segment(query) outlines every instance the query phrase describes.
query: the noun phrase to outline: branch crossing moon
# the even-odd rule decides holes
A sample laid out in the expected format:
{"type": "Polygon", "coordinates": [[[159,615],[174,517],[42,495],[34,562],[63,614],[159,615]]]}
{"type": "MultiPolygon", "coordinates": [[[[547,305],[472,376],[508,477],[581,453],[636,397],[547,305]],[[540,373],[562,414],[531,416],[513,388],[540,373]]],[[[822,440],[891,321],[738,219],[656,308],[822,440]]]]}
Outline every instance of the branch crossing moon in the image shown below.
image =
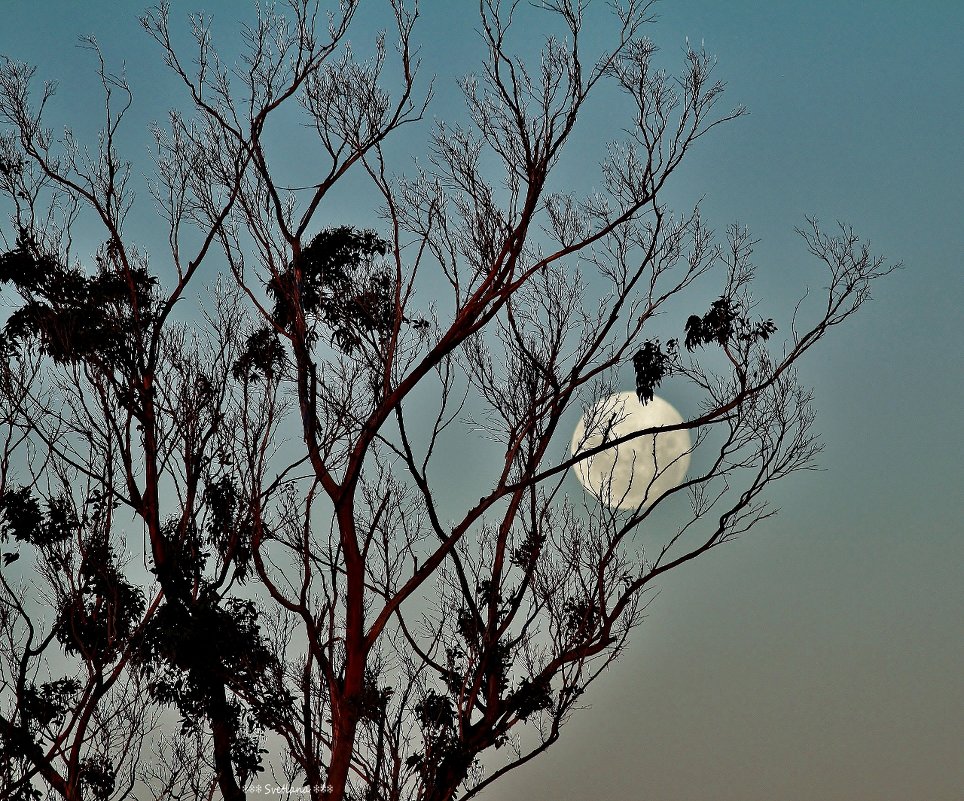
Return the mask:
{"type": "MultiPolygon", "coordinates": [[[[688,431],[680,430],[645,435],[603,451],[573,465],[573,470],[581,483],[590,493],[608,506],[626,509],[651,506],[659,497],[683,482],[690,461],[691,443],[688,431]]],[[[580,419],[572,438],[571,452],[574,456],[608,442],[648,428],[676,425],[683,422],[683,418],[673,406],[658,396],[643,405],[634,392],[620,392],[600,401],[580,419]]]]}

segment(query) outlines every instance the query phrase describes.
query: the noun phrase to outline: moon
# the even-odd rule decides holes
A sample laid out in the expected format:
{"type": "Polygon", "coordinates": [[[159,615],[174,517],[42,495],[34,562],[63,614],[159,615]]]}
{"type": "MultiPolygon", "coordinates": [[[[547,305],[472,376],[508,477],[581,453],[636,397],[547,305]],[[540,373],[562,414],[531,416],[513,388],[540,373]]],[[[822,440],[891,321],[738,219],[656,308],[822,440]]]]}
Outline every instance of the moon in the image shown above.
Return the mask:
{"type": "MultiPolygon", "coordinates": [[[[608,506],[625,509],[646,508],[683,481],[690,461],[691,443],[688,431],[681,429],[642,436],[589,457],[573,465],[573,470],[582,485],[594,496],[608,506]]],[[[620,392],[601,400],[580,419],[572,438],[571,451],[573,456],[612,440],[649,428],[675,425],[683,422],[683,418],[671,404],[657,396],[643,405],[634,392],[620,392]]]]}

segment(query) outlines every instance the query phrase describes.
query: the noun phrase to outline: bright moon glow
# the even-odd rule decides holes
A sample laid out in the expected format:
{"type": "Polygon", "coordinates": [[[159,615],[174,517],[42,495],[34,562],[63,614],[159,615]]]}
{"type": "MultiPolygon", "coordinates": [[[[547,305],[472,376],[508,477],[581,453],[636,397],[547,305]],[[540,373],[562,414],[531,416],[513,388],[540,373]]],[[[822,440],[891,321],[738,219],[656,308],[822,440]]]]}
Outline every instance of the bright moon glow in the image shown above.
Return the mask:
{"type": "MultiPolygon", "coordinates": [[[[684,478],[690,461],[691,440],[686,429],[642,436],[589,457],[573,466],[574,471],[585,488],[608,506],[626,508],[648,507],[665,493],[680,484],[684,478]]],[[[571,451],[573,456],[607,442],[649,428],[679,424],[684,421],[676,409],[659,396],[643,405],[634,392],[621,392],[604,399],[580,419],[572,439],[571,451]]]]}

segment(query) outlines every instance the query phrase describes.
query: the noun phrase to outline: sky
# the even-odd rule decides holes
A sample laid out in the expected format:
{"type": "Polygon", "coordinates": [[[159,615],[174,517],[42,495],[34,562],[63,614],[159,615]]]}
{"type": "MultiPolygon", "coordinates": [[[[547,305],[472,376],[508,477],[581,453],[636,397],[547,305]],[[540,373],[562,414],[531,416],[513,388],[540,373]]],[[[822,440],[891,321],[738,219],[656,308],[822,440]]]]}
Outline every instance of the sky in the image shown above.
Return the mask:
{"type": "MultiPolygon", "coordinates": [[[[813,0],[807,4],[758,0],[663,0],[649,34],[671,60],[681,53],[687,37],[718,56],[717,76],[727,82],[726,104],[745,104],[751,113],[707,138],[670,189],[668,197],[682,209],[702,198],[704,214],[717,231],[738,220],[760,239],[755,252],[761,293],[781,301],[793,296],[810,264],[795,230],[809,213],[830,224],[842,219],[903,269],[875,287],[874,300],[802,365],[802,376],[812,387],[824,446],[819,471],[797,476],[773,496],[783,513],[739,540],[667,576],[629,650],[586,696],[586,703],[548,754],[492,786],[483,799],[665,801],[906,801],[953,801],[964,796],[964,622],[962,519],[962,264],[964,253],[964,59],[961,48],[964,5],[954,0],[813,0]]],[[[136,3],[4,0],[0,52],[39,65],[38,77],[61,80],[54,114],[95,131],[96,87],[90,55],[74,46],[78,34],[94,33],[111,65],[124,62],[136,96],[130,120],[146,156],[146,129],[175,98],[155,48],[136,24],[136,3]]],[[[434,75],[437,98],[428,118],[465,119],[454,79],[475,69],[480,55],[472,1],[422,1],[423,74],[434,75]]],[[[216,29],[231,32],[246,3],[223,0],[175,0],[174,15],[202,8],[215,13],[216,29]]],[[[592,185],[589,153],[567,167],[573,184],[592,185]]],[[[586,126],[604,137],[610,109],[597,106],[586,126]]],[[[417,153],[431,130],[428,122],[398,146],[417,153]]],[[[370,42],[375,23],[363,14],[351,39],[370,42]]],[[[606,10],[598,0],[590,5],[589,18],[606,10]]]]}

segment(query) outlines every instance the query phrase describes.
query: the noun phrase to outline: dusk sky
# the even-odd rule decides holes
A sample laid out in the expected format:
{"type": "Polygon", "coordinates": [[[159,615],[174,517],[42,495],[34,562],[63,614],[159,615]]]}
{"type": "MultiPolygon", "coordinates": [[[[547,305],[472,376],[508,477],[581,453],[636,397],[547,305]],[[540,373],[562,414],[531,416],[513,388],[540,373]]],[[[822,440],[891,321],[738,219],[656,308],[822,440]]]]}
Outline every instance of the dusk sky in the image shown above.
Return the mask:
{"type": "MultiPolygon", "coordinates": [[[[653,8],[659,19],[649,30],[668,69],[680,65],[686,40],[718,56],[716,76],[728,84],[723,106],[747,105],[750,113],[704,137],[665,197],[683,211],[701,199],[705,218],[718,233],[737,220],[755,234],[761,309],[771,300],[775,318],[820,277],[794,228],[812,214],[828,226],[846,221],[880,253],[905,267],[874,286],[874,300],[807,356],[800,375],[814,389],[823,471],[800,474],[775,487],[771,496],[782,512],[735,542],[667,575],[627,653],[594,686],[555,747],[483,793],[485,801],[608,799],[623,801],[959,801],[964,795],[964,540],[961,536],[964,303],[961,274],[964,251],[964,4],[956,0],[911,0],[779,2],[772,0],[664,0],[653,8]]],[[[164,121],[167,106],[182,100],[163,68],[160,52],[137,23],[138,3],[5,0],[0,28],[0,53],[38,65],[38,78],[60,81],[50,120],[91,137],[101,120],[94,58],[76,45],[77,35],[94,34],[112,68],[125,66],[135,97],[127,132],[128,154],[140,175],[149,171],[149,123],[164,121]]],[[[392,150],[398,171],[411,170],[410,156],[425,160],[433,119],[466,122],[456,78],[476,70],[482,54],[476,31],[477,4],[468,0],[423,0],[419,41],[425,80],[434,75],[436,99],[422,124],[406,130],[392,150]]],[[[585,120],[555,180],[587,192],[598,179],[598,159],[623,122],[607,98],[585,120]]],[[[182,30],[188,11],[209,10],[226,51],[251,3],[229,0],[174,0],[172,12],[182,30]]],[[[323,218],[377,227],[374,209],[361,185],[323,218]]],[[[146,202],[131,219],[163,270],[164,232],[152,231],[146,202]]],[[[350,37],[364,51],[384,17],[361,15],[350,37]]],[[[608,11],[598,0],[587,11],[589,34],[608,11]]],[[[666,397],[686,416],[688,398],[666,397]]],[[[531,30],[532,53],[541,47],[542,33],[531,30]]],[[[583,492],[573,477],[570,493],[583,492]]]]}

